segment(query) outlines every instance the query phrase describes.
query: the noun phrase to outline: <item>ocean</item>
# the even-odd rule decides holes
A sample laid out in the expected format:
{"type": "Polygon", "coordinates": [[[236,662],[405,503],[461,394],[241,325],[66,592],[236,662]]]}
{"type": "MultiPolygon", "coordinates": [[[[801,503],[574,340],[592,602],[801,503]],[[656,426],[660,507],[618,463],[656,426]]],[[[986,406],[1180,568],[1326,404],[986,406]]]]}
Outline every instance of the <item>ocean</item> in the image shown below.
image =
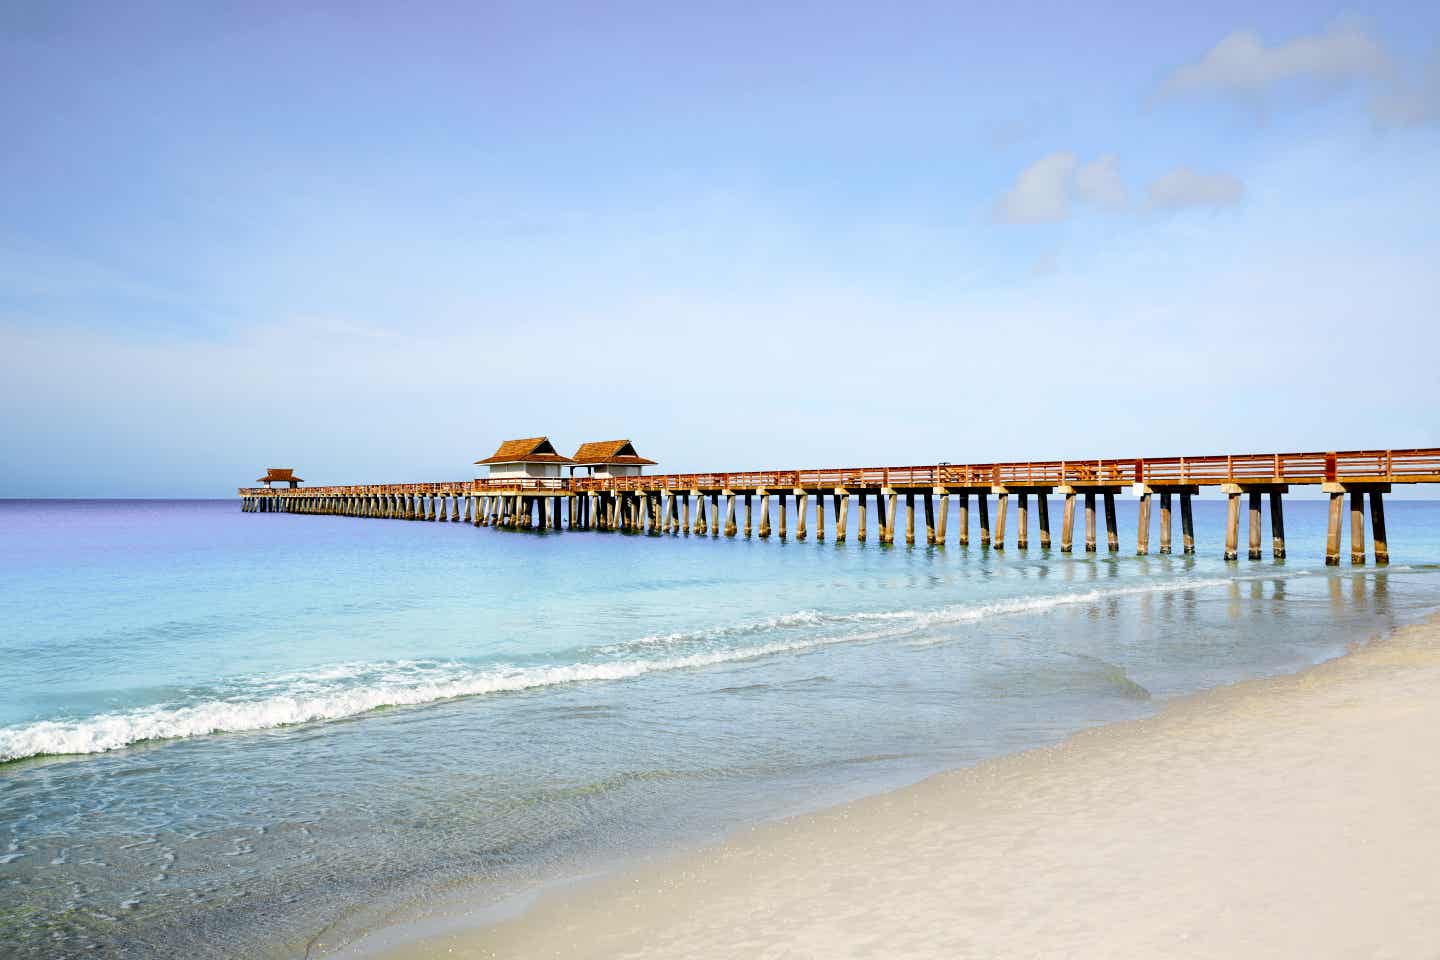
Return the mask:
{"type": "Polygon", "coordinates": [[[1147,715],[1166,699],[1219,684],[1303,668],[1440,608],[1440,502],[1388,500],[1391,566],[1323,566],[1324,503],[1295,497],[1287,501],[1288,560],[1258,561],[1222,562],[1223,501],[1214,495],[1195,501],[1198,554],[1135,557],[1135,500],[1120,500],[1121,552],[1069,555],[1012,545],[1000,552],[954,541],[943,547],[888,545],[848,542],[500,530],[466,525],[240,512],[238,501],[0,501],[0,955],[19,957],[293,957],[351,942],[439,896],[496,901],[653,852],[719,837],[737,827],[912,782],[940,770],[1055,741],[1088,726],[1147,715]]]}

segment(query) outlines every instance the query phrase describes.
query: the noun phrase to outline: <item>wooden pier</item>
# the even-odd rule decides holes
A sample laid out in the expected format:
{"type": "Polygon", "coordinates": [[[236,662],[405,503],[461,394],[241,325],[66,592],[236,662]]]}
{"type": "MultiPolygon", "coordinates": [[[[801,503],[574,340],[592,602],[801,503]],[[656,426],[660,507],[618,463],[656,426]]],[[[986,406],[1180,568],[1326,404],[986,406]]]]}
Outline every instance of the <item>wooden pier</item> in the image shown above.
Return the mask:
{"type": "Polygon", "coordinates": [[[808,470],[589,477],[510,477],[436,483],[380,484],[300,488],[291,471],[273,471],[261,480],[289,483],[287,488],[241,488],[242,510],[469,523],[478,526],[558,530],[562,528],[670,534],[827,539],[827,512],[834,518],[829,535],[838,543],[852,536],[863,543],[871,533],[883,544],[896,542],[899,504],[904,501],[903,542],[916,544],[916,501],[922,506],[925,544],[947,544],[950,497],[958,499],[956,544],[971,543],[970,504],[974,497],[980,547],[1006,550],[1010,496],[1016,497],[1015,548],[1029,549],[1032,497],[1041,550],[1052,548],[1049,497],[1063,496],[1059,550],[1072,553],[1078,500],[1084,508],[1083,550],[1097,552],[1097,503],[1103,506],[1107,552],[1120,550],[1114,497],[1129,492],[1140,498],[1136,553],[1149,554],[1153,496],[1159,497],[1159,554],[1173,551],[1173,507],[1179,499],[1182,551],[1196,552],[1191,500],[1203,487],[1217,488],[1227,499],[1224,558],[1237,561],[1243,497],[1247,515],[1247,558],[1261,560],[1264,497],[1269,497],[1272,556],[1286,557],[1283,498],[1292,486],[1317,486],[1330,497],[1325,563],[1340,564],[1343,527],[1348,499],[1350,562],[1366,563],[1365,508],[1368,497],[1374,562],[1389,562],[1383,497],[1396,485],[1440,483],[1440,448],[1082,460],[808,470]],[[792,505],[796,522],[792,533],[787,524],[792,505]],[[856,528],[848,527],[854,499],[856,528]],[[997,504],[992,524],[990,497],[997,504]]]}

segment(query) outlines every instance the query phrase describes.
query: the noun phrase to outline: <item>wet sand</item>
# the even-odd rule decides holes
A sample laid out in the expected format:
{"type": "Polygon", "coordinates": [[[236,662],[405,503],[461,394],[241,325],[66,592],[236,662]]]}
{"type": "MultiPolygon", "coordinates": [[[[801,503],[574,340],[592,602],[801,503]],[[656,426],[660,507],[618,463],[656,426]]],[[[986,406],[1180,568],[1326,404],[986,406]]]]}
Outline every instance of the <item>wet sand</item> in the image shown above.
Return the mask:
{"type": "Polygon", "coordinates": [[[1154,718],[1089,730],[1060,744],[936,776],[911,787],[742,832],[724,843],[655,861],[545,895],[518,919],[419,940],[385,954],[395,960],[436,957],[1440,957],[1440,623],[1431,620],[1295,676],[1238,684],[1170,703],[1154,718]]]}

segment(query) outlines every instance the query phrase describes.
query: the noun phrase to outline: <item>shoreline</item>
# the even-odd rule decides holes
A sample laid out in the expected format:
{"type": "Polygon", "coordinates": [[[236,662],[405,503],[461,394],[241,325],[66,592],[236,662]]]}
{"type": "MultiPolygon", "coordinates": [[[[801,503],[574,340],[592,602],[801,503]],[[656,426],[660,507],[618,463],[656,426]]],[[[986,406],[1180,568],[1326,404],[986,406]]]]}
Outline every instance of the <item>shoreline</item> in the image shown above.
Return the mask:
{"type": "Polygon", "coordinates": [[[1085,729],[1060,742],[933,775],[916,783],[810,813],[746,827],[719,842],[643,859],[609,872],[554,884],[503,905],[386,926],[337,954],[407,960],[440,956],[859,956],[1132,955],[1143,950],[1169,956],[1276,955],[1417,955],[1440,941],[1440,883],[1429,864],[1440,855],[1440,705],[1426,699],[1440,684],[1440,615],[1352,645],[1347,653],[1292,674],[1231,684],[1173,699],[1152,716],[1085,729]]]}

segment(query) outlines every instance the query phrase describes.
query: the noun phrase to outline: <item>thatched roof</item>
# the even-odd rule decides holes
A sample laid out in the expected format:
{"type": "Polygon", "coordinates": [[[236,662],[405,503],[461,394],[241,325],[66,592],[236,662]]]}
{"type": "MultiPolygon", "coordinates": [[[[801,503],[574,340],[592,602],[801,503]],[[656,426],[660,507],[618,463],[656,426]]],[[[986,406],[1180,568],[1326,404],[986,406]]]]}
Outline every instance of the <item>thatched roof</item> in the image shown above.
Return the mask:
{"type": "Polygon", "coordinates": [[[491,457],[475,461],[476,465],[524,462],[529,463],[569,463],[573,461],[557,452],[547,437],[537,437],[503,441],[491,457]]]}
{"type": "Polygon", "coordinates": [[[656,461],[639,456],[630,440],[611,440],[583,443],[571,459],[578,465],[616,464],[623,465],[654,465],[656,461]]]}
{"type": "Polygon", "coordinates": [[[267,468],[267,474],[256,481],[265,483],[272,482],[305,482],[300,478],[293,476],[293,468],[272,468],[267,468]]]}

